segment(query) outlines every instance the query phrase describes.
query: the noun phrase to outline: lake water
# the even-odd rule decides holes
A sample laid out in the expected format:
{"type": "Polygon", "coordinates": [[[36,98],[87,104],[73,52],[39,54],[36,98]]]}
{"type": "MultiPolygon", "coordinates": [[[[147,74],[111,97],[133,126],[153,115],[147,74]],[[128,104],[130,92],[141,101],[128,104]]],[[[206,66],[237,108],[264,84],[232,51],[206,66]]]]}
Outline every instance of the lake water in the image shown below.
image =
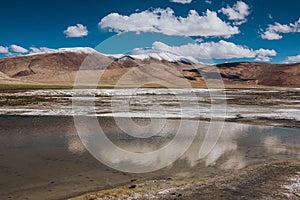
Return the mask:
{"type": "MultiPolygon", "coordinates": [[[[173,157],[177,151],[174,147],[180,148],[184,141],[190,139],[191,133],[197,128],[195,137],[192,144],[184,154],[175,162],[160,170],[147,173],[130,173],[118,171],[106,166],[93,157],[86,149],[79,138],[72,117],[30,116],[0,116],[0,199],[62,199],[91,191],[108,188],[129,182],[134,179],[138,180],[171,178],[176,179],[201,179],[214,176],[225,171],[236,170],[252,164],[276,160],[300,159],[300,130],[285,128],[248,125],[233,123],[225,123],[223,130],[216,143],[213,139],[204,139],[209,126],[208,122],[192,120],[183,120],[171,119],[166,121],[158,133],[149,138],[135,138],[127,134],[117,126],[113,118],[97,118],[108,139],[120,148],[134,153],[149,152],[162,148],[173,141],[176,132],[182,123],[184,135],[177,141],[175,146],[157,157],[147,158],[136,160],[130,157],[117,156],[109,146],[102,145],[98,150],[104,151],[104,157],[112,162],[113,166],[117,168],[124,165],[145,168],[159,166],[168,157],[173,157]],[[205,140],[212,148],[205,157],[199,156],[199,151],[205,140]]],[[[149,123],[149,119],[135,118],[134,122],[144,127],[149,123]]],[[[86,144],[91,144],[95,137],[91,135],[86,137],[86,144]]],[[[129,123],[128,118],[118,118],[125,124],[129,123]]],[[[155,130],[155,123],[160,124],[159,118],[152,126],[155,130]]],[[[156,131],[150,128],[142,132],[156,131]]]]}

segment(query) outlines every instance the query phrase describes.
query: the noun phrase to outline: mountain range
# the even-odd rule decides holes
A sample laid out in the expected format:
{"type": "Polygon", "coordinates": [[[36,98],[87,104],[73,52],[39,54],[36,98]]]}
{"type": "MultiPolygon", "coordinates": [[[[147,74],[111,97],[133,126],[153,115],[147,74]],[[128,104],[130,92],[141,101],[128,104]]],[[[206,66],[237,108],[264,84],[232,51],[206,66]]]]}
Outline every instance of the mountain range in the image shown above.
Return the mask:
{"type": "Polygon", "coordinates": [[[90,48],[66,48],[22,56],[3,58],[0,59],[0,84],[44,85],[71,86],[73,85],[79,70],[83,70],[85,74],[81,80],[81,84],[86,85],[92,84],[90,78],[101,75],[101,79],[98,83],[99,86],[112,86],[116,84],[124,86],[129,86],[138,85],[142,83],[149,83],[161,85],[161,81],[171,84],[177,83],[185,81],[194,87],[205,87],[208,78],[212,80],[221,77],[226,87],[300,87],[300,63],[288,64],[275,64],[256,62],[240,62],[219,64],[215,66],[197,62],[197,60],[180,56],[167,52],[160,52],[136,55],[110,55],[102,54],[90,48]]]}

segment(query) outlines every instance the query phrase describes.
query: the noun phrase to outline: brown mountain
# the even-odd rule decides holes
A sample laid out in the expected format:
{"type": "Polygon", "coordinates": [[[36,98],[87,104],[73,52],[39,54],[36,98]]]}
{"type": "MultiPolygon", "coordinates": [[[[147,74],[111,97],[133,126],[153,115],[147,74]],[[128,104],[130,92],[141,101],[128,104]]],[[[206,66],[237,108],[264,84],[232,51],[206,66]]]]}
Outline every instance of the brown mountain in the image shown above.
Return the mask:
{"type": "Polygon", "coordinates": [[[300,63],[290,64],[273,64],[253,62],[244,62],[240,63],[229,63],[217,65],[221,72],[224,78],[235,81],[244,81],[257,84],[258,85],[272,86],[287,87],[300,87],[300,63]]]}
{"type": "Polygon", "coordinates": [[[142,60],[129,56],[125,56],[118,58],[107,56],[94,52],[89,53],[85,52],[71,52],[65,51],[60,52],[5,58],[0,59],[0,84],[7,84],[54,85],[69,86],[73,85],[76,78],[77,72],[81,69],[82,78],[79,83],[85,85],[92,84],[101,75],[99,85],[114,85],[116,84],[126,86],[145,84],[157,84],[171,86],[175,84],[177,86],[184,86],[186,82],[196,87],[201,87],[205,86],[205,82],[203,78],[213,80],[221,76],[224,82],[227,87],[263,87],[267,86],[282,87],[300,87],[300,64],[272,64],[253,62],[226,63],[217,65],[218,73],[209,65],[192,63],[185,59],[181,59],[169,61],[150,58],[142,60]]]}

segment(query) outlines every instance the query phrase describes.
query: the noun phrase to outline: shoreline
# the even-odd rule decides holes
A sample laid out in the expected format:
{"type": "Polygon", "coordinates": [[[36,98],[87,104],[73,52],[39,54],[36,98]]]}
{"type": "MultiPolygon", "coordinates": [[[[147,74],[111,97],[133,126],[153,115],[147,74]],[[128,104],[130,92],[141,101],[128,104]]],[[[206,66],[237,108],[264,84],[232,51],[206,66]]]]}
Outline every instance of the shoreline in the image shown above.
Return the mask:
{"type": "MultiPolygon", "coordinates": [[[[47,90],[56,89],[107,89],[116,89],[114,88],[121,89],[143,88],[146,89],[165,89],[165,87],[163,87],[155,85],[145,85],[141,87],[139,86],[141,85],[116,85],[112,84],[93,86],[95,85],[89,85],[75,86],[74,83],[63,84],[63,85],[49,83],[45,82],[47,83],[39,83],[35,84],[31,83],[23,84],[10,84],[0,83],[0,91],[3,92],[12,90],[38,90],[43,89],[47,90]]],[[[260,85],[254,85],[234,84],[224,84],[224,88],[217,87],[209,89],[265,89],[299,89],[299,87],[291,87],[260,85]]],[[[191,85],[190,89],[208,89],[206,85],[191,85]]],[[[184,87],[171,87],[172,89],[181,88],[186,88],[184,87]]]]}
{"type": "MultiPolygon", "coordinates": [[[[295,120],[291,119],[266,118],[246,118],[243,117],[239,118],[229,118],[224,120],[224,122],[229,123],[247,124],[250,125],[263,126],[278,127],[285,128],[300,129],[300,121],[295,120]]],[[[72,118],[75,116],[67,115],[16,115],[14,114],[10,115],[6,115],[0,114],[0,117],[10,117],[15,118],[19,117],[28,118],[72,118]]],[[[211,119],[203,118],[170,118],[154,117],[151,119],[157,119],[178,120],[190,120],[192,121],[197,120],[205,122],[207,122],[211,121],[211,119]]],[[[92,116],[76,115],[76,117],[89,117],[93,118],[95,117],[98,119],[102,118],[105,119],[114,119],[114,117],[112,116],[92,116]]],[[[129,118],[134,119],[149,119],[151,118],[141,117],[124,117],[120,116],[115,118],[120,119],[127,119],[129,118]]],[[[214,119],[214,122],[222,122],[222,120],[214,119]]]]}
{"type": "Polygon", "coordinates": [[[135,183],[134,189],[131,182],[119,187],[117,187],[106,190],[102,190],[95,192],[89,192],[69,199],[72,200],[89,200],[91,199],[104,200],[108,199],[113,200],[117,200],[133,199],[137,200],[148,199],[159,199],[164,200],[183,199],[198,200],[200,196],[203,199],[212,199],[221,200],[225,198],[233,199],[243,197],[243,199],[288,199],[296,199],[300,197],[300,187],[295,184],[300,184],[300,160],[284,160],[280,161],[273,161],[260,164],[251,165],[236,171],[226,173],[215,177],[202,180],[190,180],[178,182],[177,180],[156,180],[153,184],[153,180],[135,183]]]}

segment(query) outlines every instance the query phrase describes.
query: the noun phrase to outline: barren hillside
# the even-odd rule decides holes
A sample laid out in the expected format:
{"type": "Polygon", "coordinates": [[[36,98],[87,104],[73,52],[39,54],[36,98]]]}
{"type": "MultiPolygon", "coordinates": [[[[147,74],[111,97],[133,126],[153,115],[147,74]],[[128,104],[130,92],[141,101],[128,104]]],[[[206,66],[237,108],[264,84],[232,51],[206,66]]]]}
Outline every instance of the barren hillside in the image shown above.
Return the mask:
{"type": "Polygon", "coordinates": [[[117,58],[110,56],[106,56],[99,53],[69,52],[62,52],[32,55],[7,58],[0,59],[0,84],[20,84],[24,83],[39,84],[73,85],[78,71],[83,64],[81,69],[85,71],[85,77],[82,84],[89,83],[89,77],[101,76],[99,84],[112,85],[117,83],[123,85],[137,85],[141,83],[150,82],[159,84],[170,83],[170,84],[185,81],[194,86],[199,87],[206,86],[203,78],[208,79],[218,79],[220,74],[226,86],[231,87],[275,86],[276,87],[300,87],[300,64],[271,64],[255,62],[228,63],[216,65],[220,73],[219,75],[215,70],[211,71],[211,66],[203,64],[197,64],[184,60],[166,61],[168,60],[150,58],[146,59],[140,59],[129,56],[125,56],[117,58]]]}

